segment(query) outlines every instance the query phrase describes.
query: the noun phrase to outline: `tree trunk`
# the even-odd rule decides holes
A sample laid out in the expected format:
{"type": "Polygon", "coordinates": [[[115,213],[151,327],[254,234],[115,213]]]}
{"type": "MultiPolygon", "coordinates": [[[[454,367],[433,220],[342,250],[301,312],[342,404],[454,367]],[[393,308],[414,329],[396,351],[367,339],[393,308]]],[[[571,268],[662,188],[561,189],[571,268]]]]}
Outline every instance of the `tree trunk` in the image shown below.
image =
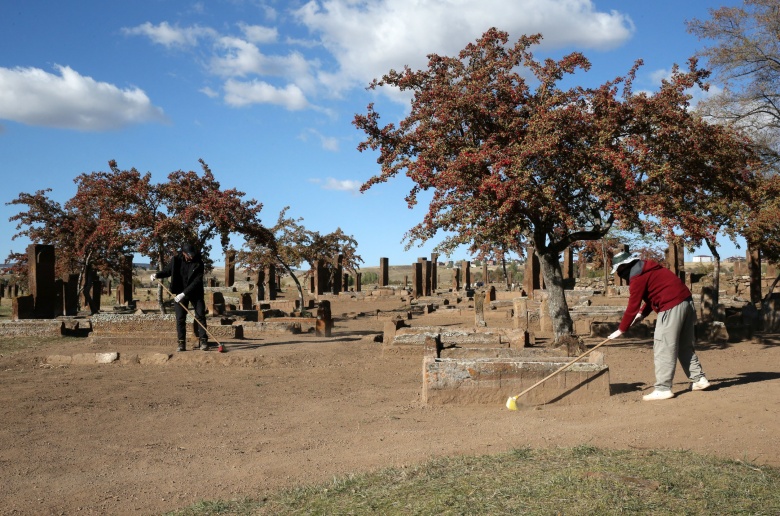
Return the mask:
{"type": "Polygon", "coordinates": [[[601,241],[602,247],[602,260],[604,267],[604,285],[603,296],[607,297],[608,293],[609,280],[610,272],[607,266],[607,259],[606,242],[602,237],[601,241]]]}
{"type": "Polygon", "coordinates": [[[299,295],[301,313],[304,309],[304,302],[305,300],[304,295],[303,288],[301,284],[291,268],[287,264],[277,257],[278,262],[282,265],[292,278],[296,285],[299,295]]]}
{"type": "Polygon", "coordinates": [[[552,322],[555,345],[560,339],[573,335],[573,324],[565,297],[562,270],[557,252],[552,252],[548,250],[541,254],[536,250],[536,253],[539,258],[545,282],[545,287],[548,294],[548,300],[549,312],[552,322]]]}
{"type": "Polygon", "coordinates": [[[720,266],[721,264],[720,256],[714,244],[707,239],[705,239],[705,243],[706,243],[715,260],[715,265],[713,283],[712,301],[713,319],[716,321],[720,320],[719,315],[720,313],[718,309],[719,301],[720,266]]]}
{"type": "Polygon", "coordinates": [[[506,260],[504,256],[503,255],[501,260],[502,264],[502,268],[505,280],[505,282],[507,290],[511,289],[510,283],[510,279],[507,273],[506,260]]]}

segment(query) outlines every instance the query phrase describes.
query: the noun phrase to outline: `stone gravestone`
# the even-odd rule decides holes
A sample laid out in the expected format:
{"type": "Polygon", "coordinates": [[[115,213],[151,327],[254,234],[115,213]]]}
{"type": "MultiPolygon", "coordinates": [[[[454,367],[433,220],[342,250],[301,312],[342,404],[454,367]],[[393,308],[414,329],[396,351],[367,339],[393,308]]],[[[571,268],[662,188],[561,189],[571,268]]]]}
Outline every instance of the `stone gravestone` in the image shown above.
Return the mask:
{"type": "Polygon", "coordinates": [[[214,315],[224,315],[226,310],[226,306],[224,297],[222,293],[218,292],[211,292],[210,295],[209,312],[214,315]]]}
{"type": "Polygon", "coordinates": [[[273,265],[269,265],[264,268],[263,288],[264,292],[264,300],[271,301],[276,300],[277,296],[276,295],[277,291],[276,284],[276,270],[273,265]]]}
{"type": "Polygon", "coordinates": [[[540,263],[533,246],[528,246],[526,250],[526,257],[523,287],[528,297],[533,297],[533,292],[541,288],[540,281],[539,281],[541,270],[540,263]]]}
{"type": "Polygon", "coordinates": [[[231,250],[226,252],[225,257],[225,287],[233,287],[235,280],[235,268],[236,252],[231,250]]]}
{"type": "Polygon", "coordinates": [[[478,327],[485,327],[486,323],[484,317],[484,309],[485,295],[480,295],[478,294],[474,296],[475,308],[475,325],[478,327]]]}
{"type": "Polygon", "coordinates": [[[413,264],[413,286],[412,297],[418,298],[422,296],[424,291],[423,280],[424,282],[423,275],[422,264],[418,261],[413,264]]]}
{"type": "Polygon", "coordinates": [[[132,255],[124,255],[121,264],[120,278],[116,294],[116,301],[118,305],[131,304],[133,295],[133,283],[132,285],[133,268],[132,255]]]}
{"type": "Polygon", "coordinates": [[[78,288],[79,274],[70,274],[64,286],[64,308],[66,316],[74,316],[78,314],[78,288]]]}
{"type": "Polygon", "coordinates": [[[29,294],[33,296],[34,304],[34,317],[42,319],[49,319],[54,317],[56,296],[55,287],[55,250],[53,245],[39,244],[30,244],[27,249],[28,265],[29,294]]]}
{"type": "Polygon", "coordinates": [[[471,287],[470,261],[463,260],[462,265],[462,273],[463,289],[470,289],[471,287]]]}
{"type": "Polygon", "coordinates": [[[437,272],[438,265],[438,261],[439,253],[431,253],[431,288],[434,293],[438,288],[438,270],[437,272]]]}
{"type": "Polygon", "coordinates": [[[379,287],[387,287],[389,284],[389,258],[384,258],[380,258],[380,268],[379,287]]]}
{"type": "Polygon", "coordinates": [[[318,305],[315,327],[315,335],[321,337],[330,337],[332,333],[333,322],[332,318],[330,302],[326,300],[321,300],[318,305]]]}

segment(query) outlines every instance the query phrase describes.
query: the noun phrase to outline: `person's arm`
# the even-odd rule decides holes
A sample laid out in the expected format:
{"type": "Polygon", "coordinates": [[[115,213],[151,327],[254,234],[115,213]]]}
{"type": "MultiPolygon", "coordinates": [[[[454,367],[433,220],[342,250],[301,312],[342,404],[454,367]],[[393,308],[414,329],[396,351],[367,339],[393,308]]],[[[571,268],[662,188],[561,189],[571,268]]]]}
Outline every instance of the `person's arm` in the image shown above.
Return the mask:
{"type": "Polygon", "coordinates": [[[630,293],[629,300],[618,330],[621,334],[627,331],[635,321],[636,316],[641,313],[643,318],[645,312],[650,307],[646,304],[640,309],[644,295],[646,286],[644,281],[640,281],[638,275],[629,287],[630,293]]]}

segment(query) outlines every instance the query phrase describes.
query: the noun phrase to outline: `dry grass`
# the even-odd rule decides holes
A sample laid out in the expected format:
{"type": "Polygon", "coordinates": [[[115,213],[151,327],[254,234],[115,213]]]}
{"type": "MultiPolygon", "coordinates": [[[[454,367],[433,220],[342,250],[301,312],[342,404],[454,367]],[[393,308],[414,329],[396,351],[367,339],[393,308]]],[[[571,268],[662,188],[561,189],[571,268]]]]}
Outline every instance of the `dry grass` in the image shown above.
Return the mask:
{"type": "Polygon", "coordinates": [[[752,514],[780,514],[780,471],[769,467],[757,467],[741,461],[724,461],[684,451],[614,451],[581,446],[576,448],[539,450],[521,449],[495,456],[443,458],[414,467],[388,469],[373,473],[335,479],[327,485],[309,486],[272,494],[257,500],[203,502],[175,513],[181,515],[224,514],[485,514],[752,514]]]}

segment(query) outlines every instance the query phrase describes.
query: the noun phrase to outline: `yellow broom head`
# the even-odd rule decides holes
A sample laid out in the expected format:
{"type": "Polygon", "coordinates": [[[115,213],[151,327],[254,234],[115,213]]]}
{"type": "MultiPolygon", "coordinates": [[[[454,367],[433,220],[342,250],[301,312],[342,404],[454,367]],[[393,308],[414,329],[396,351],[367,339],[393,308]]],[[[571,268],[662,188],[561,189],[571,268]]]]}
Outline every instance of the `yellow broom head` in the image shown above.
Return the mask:
{"type": "Polygon", "coordinates": [[[518,410],[517,403],[516,404],[517,398],[515,397],[509,397],[506,403],[506,407],[510,410],[514,411],[518,410]]]}

